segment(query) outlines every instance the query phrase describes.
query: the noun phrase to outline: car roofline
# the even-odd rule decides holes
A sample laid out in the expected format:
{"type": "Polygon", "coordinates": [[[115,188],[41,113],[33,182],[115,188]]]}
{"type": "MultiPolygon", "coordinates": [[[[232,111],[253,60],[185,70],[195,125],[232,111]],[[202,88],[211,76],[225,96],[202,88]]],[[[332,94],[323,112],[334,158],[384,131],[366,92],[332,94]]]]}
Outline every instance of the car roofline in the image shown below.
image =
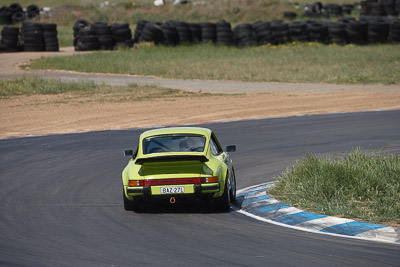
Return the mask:
{"type": "Polygon", "coordinates": [[[144,132],[140,135],[140,140],[142,140],[145,138],[153,136],[166,135],[181,134],[202,135],[208,138],[210,137],[212,132],[210,129],[199,127],[168,127],[166,128],[162,128],[149,130],[144,132]]]}

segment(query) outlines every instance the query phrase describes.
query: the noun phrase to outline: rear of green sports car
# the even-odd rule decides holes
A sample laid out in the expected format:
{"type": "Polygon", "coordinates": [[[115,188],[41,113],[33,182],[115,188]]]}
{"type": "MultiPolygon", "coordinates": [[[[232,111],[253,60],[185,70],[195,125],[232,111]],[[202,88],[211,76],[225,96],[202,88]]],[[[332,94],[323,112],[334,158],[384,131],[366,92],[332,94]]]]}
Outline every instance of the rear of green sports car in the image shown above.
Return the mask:
{"type": "Polygon", "coordinates": [[[229,209],[229,202],[236,197],[236,182],[234,178],[232,163],[228,153],[222,151],[220,144],[211,130],[205,128],[189,127],[175,127],[146,131],[140,137],[137,151],[124,151],[132,157],[122,173],[124,206],[126,210],[135,210],[144,201],[152,199],[167,199],[171,204],[181,198],[197,198],[207,200],[214,200],[219,203],[222,209],[229,209]]]}

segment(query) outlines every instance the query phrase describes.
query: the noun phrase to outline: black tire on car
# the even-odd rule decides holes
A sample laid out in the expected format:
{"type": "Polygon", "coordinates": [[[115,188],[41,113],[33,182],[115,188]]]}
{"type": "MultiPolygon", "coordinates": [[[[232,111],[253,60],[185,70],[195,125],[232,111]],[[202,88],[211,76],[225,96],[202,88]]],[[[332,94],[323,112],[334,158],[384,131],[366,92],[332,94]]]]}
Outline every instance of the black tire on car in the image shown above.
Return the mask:
{"type": "Polygon", "coordinates": [[[130,201],[126,196],[124,190],[123,191],[123,199],[124,207],[125,211],[134,211],[138,208],[137,207],[134,202],[135,201],[130,201]]]}
{"type": "Polygon", "coordinates": [[[233,182],[235,183],[234,188],[234,193],[232,190],[232,185],[231,188],[228,188],[228,178],[229,180],[228,174],[225,181],[224,191],[223,195],[220,197],[215,199],[214,201],[216,209],[221,210],[219,211],[224,211],[226,212],[230,210],[230,206],[231,202],[235,201],[236,197],[236,182],[235,175],[233,182]]]}

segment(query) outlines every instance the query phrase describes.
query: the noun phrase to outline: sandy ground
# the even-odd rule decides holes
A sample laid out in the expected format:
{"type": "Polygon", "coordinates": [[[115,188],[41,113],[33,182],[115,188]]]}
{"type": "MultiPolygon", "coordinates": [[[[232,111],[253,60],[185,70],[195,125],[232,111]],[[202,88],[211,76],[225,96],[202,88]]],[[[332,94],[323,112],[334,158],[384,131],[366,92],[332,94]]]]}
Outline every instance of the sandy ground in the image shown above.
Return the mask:
{"type": "Polygon", "coordinates": [[[160,126],[260,118],[298,115],[358,111],[400,109],[400,93],[364,92],[353,92],[315,93],[288,93],[284,92],[266,93],[249,93],[241,95],[226,95],[167,98],[160,98],[142,101],[113,101],[113,96],[103,95],[89,97],[79,97],[71,94],[57,95],[44,95],[12,97],[0,100],[0,138],[59,133],[80,132],[100,130],[133,128],[137,127],[160,126]]]}
{"type": "MultiPolygon", "coordinates": [[[[103,130],[199,123],[235,120],[313,114],[362,111],[400,109],[400,86],[373,86],[341,86],[331,85],[279,84],[273,87],[270,83],[260,84],[256,86],[268,88],[268,90],[235,90],[234,94],[218,94],[210,96],[201,96],[151,99],[140,101],[126,101],[118,99],[110,95],[80,96],[72,94],[23,96],[4,98],[0,99],[0,138],[17,137],[23,136],[103,130]]],[[[31,53],[14,53],[10,55],[0,55],[0,76],[9,77],[33,74],[18,68],[23,62],[51,54],[31,53]]],[[[66,55],[74,53],[70,48],[56,55],[66,55]]],[[[182,87],[190,90],[190,84],[182,80],[182,87]]],[[[196,86],[207,87],[196,80],[196,86]]],[[[112,78],[118,79],[117,75],[112,78]]]]}

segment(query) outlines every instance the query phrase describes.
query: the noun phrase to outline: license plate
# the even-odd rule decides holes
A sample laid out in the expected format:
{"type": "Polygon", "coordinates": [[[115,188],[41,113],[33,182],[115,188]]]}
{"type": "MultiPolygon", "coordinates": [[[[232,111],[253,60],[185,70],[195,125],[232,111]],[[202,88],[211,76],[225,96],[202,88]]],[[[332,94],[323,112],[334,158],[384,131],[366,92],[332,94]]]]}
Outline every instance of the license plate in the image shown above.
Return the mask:
{"type": "Polygon", "coordinates": [[[161,187],[160,190],[160,194],[179,194],[184,193],[184,187],[182,186],[180,187],[161,187]]]}

